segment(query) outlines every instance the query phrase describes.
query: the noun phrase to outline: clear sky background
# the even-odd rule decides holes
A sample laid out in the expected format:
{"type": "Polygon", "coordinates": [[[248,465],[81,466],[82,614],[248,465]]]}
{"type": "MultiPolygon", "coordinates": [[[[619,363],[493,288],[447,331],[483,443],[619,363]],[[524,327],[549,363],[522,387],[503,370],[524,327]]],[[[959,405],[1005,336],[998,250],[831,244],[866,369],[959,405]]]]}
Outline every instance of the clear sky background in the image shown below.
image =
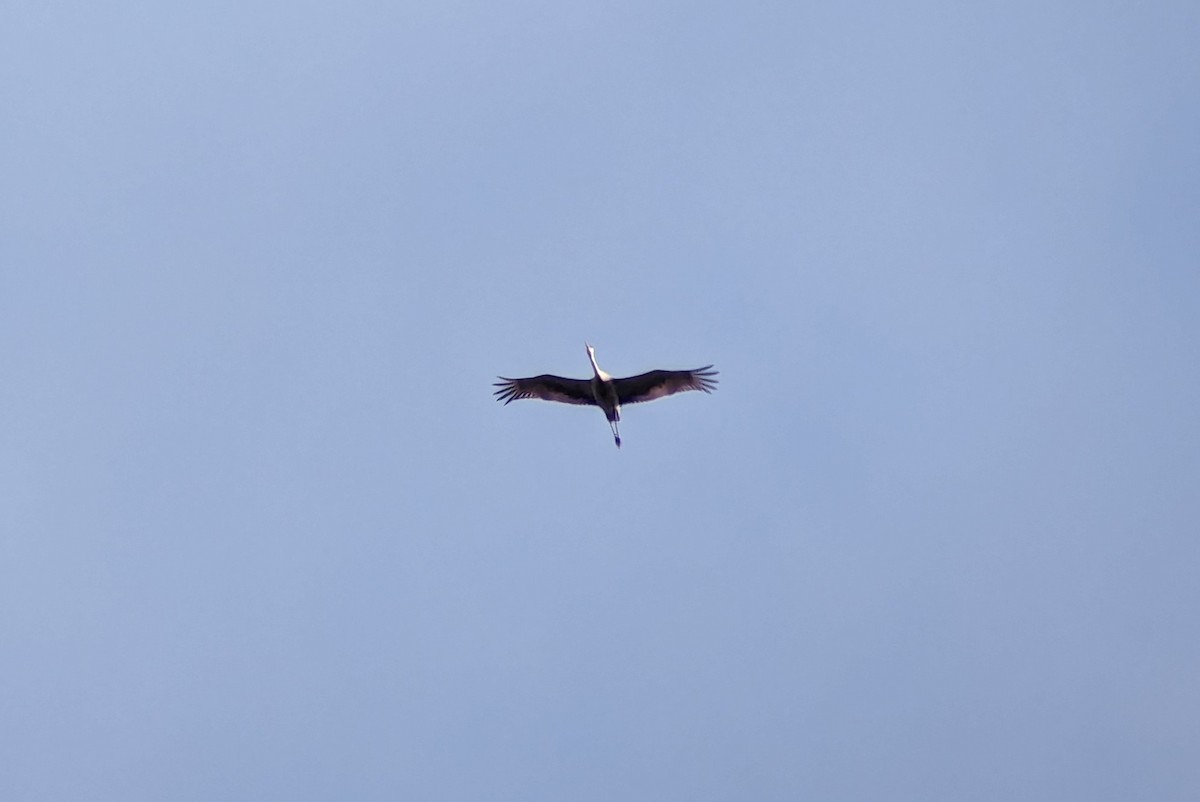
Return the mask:
{"type": "Polygon", "coordinates": [[[11,2],[0,13],[0,792],[4,800],[1013,800],[1200,799],[1200,4],[1125,3],[451,2],[11,2]],[[599,410],[528,401],[501,407],[491,396],[495,375],[588,375],[585,338],[612,374],[716,364],[721,389],[627,408],[618,452],[599,410]]]}

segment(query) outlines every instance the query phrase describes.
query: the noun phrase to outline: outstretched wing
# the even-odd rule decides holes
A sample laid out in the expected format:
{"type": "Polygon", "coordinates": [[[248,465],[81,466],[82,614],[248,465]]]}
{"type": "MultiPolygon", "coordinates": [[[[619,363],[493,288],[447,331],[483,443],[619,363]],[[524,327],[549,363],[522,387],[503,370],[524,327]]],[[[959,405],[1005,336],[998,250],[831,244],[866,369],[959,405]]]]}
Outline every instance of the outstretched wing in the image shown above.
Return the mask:
{"type": "Polygon", "coordinates": [[[494,394],[500,400],[507,404],[514,400],[532,398],[571,404],[588,405],[596,405],[589,380],[572,379],[551,375],[541,375],[534,377],[512,379],[498,376],[502,381],[493,384],[499,388],[494,394]]]}
{"type": "Polygon", "coordinates": [[[657,370],[631,377],[614,379],[614,384],[621,404],[626,404],[650,401],[680,392],[695,390],[711,393],[716,388],[718,372],[711,365],[691,370],[673,371],[657,370]]]}

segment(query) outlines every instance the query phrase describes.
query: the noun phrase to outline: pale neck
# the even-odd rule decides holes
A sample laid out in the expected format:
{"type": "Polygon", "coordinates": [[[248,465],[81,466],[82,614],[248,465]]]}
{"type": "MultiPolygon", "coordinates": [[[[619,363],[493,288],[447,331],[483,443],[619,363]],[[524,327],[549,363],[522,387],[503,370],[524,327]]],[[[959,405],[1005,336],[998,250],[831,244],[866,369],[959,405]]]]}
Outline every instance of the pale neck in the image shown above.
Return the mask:
{"type": "Polygon", "coordinates": [[[593,367],[595,374],[602,377],[606,375],[599,367],[595,357],[594,352],[589,350],[588,353],[589,359],[593,367]]]}

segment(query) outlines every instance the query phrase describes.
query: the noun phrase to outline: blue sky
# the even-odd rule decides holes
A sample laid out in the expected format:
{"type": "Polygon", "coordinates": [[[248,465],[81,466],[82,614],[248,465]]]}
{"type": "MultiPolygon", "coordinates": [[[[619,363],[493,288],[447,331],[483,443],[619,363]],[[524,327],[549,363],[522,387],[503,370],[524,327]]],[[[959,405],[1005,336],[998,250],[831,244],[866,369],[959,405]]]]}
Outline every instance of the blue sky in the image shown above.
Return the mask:
{"type": "Polygon", "coordinates": [[[763,799],[1195,799],[1200,792],[1200,540],[1200,149],[1200,8],[1193,3],[459,3],[37,3],[0,13],[0,688],[0,797],[7,799],[763,799]],[[626,409],[619,452],[599,411],[527,401],[501,408],[490,395],[494,375],[588,375],[585,338],[614,375],[715,363],[721,389],[626,409]]]}

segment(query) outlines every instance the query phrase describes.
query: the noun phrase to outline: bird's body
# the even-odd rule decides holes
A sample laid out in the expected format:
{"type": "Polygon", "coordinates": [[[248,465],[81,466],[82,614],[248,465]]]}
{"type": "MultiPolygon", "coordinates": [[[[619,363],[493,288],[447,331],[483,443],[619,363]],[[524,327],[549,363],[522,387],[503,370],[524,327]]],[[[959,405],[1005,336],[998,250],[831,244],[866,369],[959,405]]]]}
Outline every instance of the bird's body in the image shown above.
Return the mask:
{"type": "Polygon", "coordinates": [[[649,401],[679,392],[694,390],[710,393],[715,389],[717,372],[710,365],[692,370],[670,371],[658,370],[626,378],[615,378],[599,368],[595,358],[594,347],[584,343],[595,375],[589,380],[573,379],[550,375],[513,379],[502,377],[495,395],[506,404],[518,399],[533,398],[573,404],[598,406],[603,410],[612,430],[616,446],[620,448],[621,442],[618,425],[621,405],[649,401]]]}
{"type": "Polygon", "coordinates": [[[620,419],[620,398],[613,378],[599,367],[595,359],[594,348],[585,343],[594,373],[590,383],[593,397],[596,403],[604,412],[613,431],[616,447],[620,448],[621,442],[617,425],[620,419]]]}

